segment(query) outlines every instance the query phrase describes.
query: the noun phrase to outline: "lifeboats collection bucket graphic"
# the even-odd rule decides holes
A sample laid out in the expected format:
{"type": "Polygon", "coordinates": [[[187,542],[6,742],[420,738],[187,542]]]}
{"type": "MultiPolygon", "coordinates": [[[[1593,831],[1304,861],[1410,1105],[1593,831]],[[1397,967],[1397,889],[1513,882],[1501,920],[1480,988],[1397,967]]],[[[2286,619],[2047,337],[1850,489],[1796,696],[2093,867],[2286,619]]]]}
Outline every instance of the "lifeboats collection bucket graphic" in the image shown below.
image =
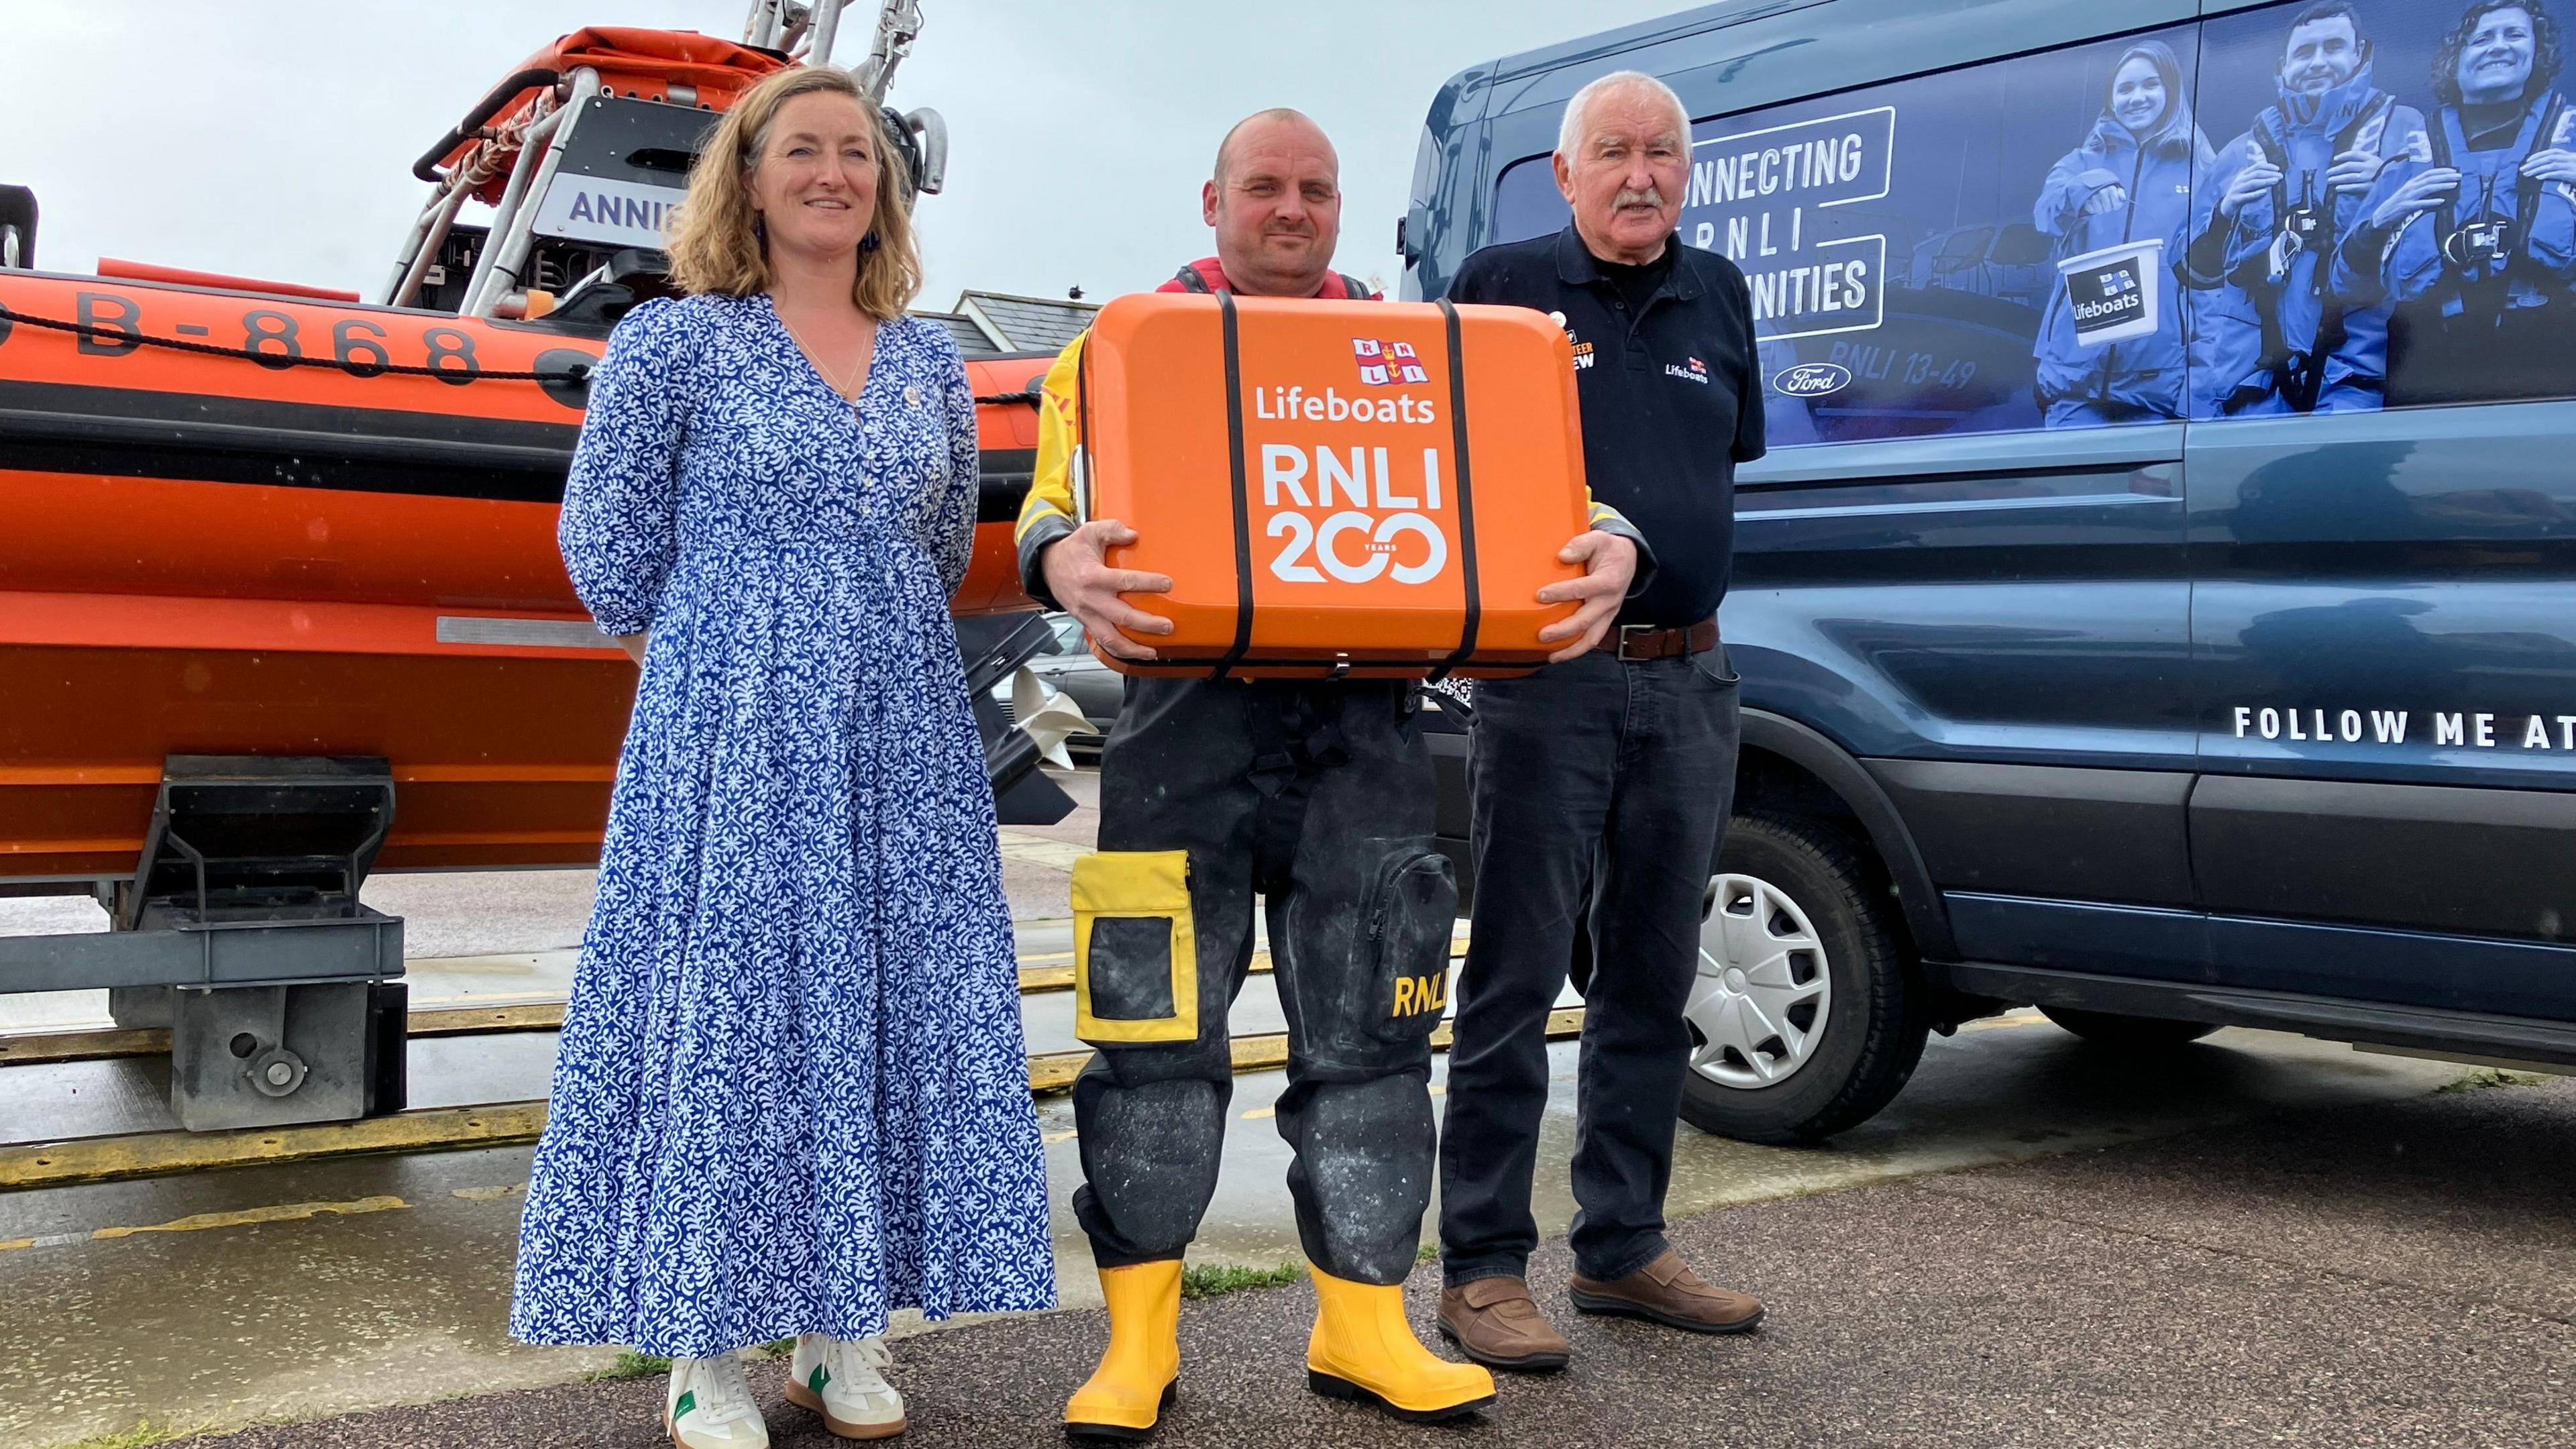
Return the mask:
{"type": "Polygon", "coordinates": [[[2164,280],[2162,258],[2165,242],[2160,238],[2099,249],[2059,260],[2058,267],[2066,280],[2068,303],[2074,322],[2076,341],[2085,347],[2101,346],[2150,335],[2158,329],[2164,280]]]}

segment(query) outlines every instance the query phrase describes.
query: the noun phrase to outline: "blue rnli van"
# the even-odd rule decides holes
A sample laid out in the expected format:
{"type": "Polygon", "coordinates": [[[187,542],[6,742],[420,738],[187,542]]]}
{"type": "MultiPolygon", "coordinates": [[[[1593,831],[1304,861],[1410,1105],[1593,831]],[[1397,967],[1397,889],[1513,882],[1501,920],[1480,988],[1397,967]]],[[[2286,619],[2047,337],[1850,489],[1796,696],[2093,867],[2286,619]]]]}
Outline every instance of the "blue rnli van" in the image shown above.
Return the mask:
{"type": "MultiPolygon", "coordinates": [[[[1706,1129],[1764,1141],[1814,1140],[1868,1118],[1906,1082],[1930,1030],[2033,1003],[2079,1035],[2132,1048],[2170,1047],[2230,1023],[2488,1061],[2576,1064],[2576,123],[2571,0],[1734,0],[1463,71],[1432,102],[1401,234],[1408,298],[1438,297],[1472,251],[1567,225],[1548,162],[1567,98],[1605,71],[1643,69],[1673,86],[1696,122],[1682,239],[1734,257],[1752,285],[1772,453],[1740,474],[1737,569],[1720,618],[1745,705],[1736,812],[1713,872],[1685,1116],[1706,1129]]],[[[1466,795],[1453,768],[1443,832],[1464,842],[1466,795]]]]}

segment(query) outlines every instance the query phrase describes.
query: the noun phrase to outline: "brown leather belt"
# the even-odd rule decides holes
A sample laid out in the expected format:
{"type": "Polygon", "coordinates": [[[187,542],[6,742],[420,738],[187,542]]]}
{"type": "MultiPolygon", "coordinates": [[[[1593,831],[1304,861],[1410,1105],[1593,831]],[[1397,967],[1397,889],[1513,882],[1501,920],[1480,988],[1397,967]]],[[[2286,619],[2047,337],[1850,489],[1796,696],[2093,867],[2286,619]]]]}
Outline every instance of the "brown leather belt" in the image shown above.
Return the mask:
{"type": "Polygon", "coordinates": [[[1718,646],[1720,629],[1713,618],[1687,627],[1661,628],[1634,625],[1617,627],[1596,646],[1599,651],[1612,653],[1626,661],[1663,659],[1706,652],[1718,646]]]}

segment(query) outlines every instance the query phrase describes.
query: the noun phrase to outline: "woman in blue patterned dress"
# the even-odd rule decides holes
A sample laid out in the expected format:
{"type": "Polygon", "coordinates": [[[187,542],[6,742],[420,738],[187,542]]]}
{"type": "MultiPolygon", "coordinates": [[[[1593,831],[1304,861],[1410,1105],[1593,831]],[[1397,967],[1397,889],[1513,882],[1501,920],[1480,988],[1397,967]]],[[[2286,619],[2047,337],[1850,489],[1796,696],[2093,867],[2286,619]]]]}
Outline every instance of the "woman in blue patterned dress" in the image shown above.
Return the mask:
{"type": "Polygon", "coordinates": [[[797,1335],[788,1395],[845,1437],[886,1437],[905,1425],[879,1337],[897,1306],[927,1314],[1044,1309],[1054,1301],[1043,1157],[1030,1100],[992,802],[946,602],[968,565],[977,494],[976,411],[958,351],[942,328],[903,315],[920,275],[892,147],[847,72],[824,67],[783,71],[745,93],[705,147],[672,244],[673,278],[690,296],[640,305],[616,330],[597,373],[561,516],[568,572],[600,626],[637,654],[643,672],[611,804],[596,905],[584,942],[523,1220],[512,1333],[530,1343],[618,1343],[675,1359],[665,1423],[682,1449],[766,1445],[736,1350],[797,1335]]]}

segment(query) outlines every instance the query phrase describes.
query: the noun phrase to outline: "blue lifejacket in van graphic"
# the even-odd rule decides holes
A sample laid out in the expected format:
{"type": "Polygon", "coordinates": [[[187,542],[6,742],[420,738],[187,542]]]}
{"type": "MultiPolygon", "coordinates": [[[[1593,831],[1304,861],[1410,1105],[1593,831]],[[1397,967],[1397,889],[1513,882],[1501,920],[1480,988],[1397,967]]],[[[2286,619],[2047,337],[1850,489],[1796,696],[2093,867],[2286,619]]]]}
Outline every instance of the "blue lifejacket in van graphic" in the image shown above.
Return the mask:
{"type": "Polygon", "coordinates": [[[2460,170],[2463,181],[2447,205],[2413,218],[2394,238],[2379,272],[2388,294],[2399,303],[2436,299],[2446,321],[2493,325],[2508,311],[2546,306],[2564,287],[2576,258],[2576,206],[2564,184],[2543,184],[2520,176],[2521,165],[2537,150],[2576,144],[2576,112],[2554,94],[2543,94],[2524,111],[2510,143],[2474,150],[2457,107],[2443,106],[2430,133],[2428,158],[2384,173],[2379,195],[2392,192],[2418,171],[2437,166],[2460,170]]]}
{"type": "Polygon", "coordinates": [[[2441,107],[2416,158],[2387,169],[2371,196],[2372,209],[2425,168],[2446,167],[2461,172],[2460,184],[2443,206],[2415,215],[2381,244],[2375,269],[2362,244],[2344,249],[2337,272],[2346,286],[2380,292],[2395,306],[2390,401],[2424,403],[2564,394],[2576,386],[2576,318],[2570,318],[2569,283],[2576,278],[2576,196],[2567,185],[2523,177],[2521,167],[2538,150],[2576,146],[2576,111],[2552,91],[2534,97],[2514,123],[2470,135],[2458,106],[2441,107]]]}
{"type": "Polygon", "coordinates": [[[2204,416],[2377,409],[2386,372],[2386,309],[2376,298],[2339,291],[2333,261],[2337,247],[2370,211],[2366,191],[2330,191],[2325,178],[2339,152],[2359,149],[2379,156],[2383,175],[2423,142],[2423,114],[2375,87],[2369,63],[2344,84],[2313,98],[2283,89],[2248,131],[2229,143],[2197,184],[2193,246],[2185,255],[2185,281],[2208,294],[2201,312],[2204,416]],[[2217,205],[2240,173],[2259,160],[2281,169],[2284,179],[2240,210],[2231,227],[2219,227],[2217,205]]]}
{"type": "MultiPolygon", "coordinates": [[[[2164,262],[2169,268],[2190,216],[2192,179],[2210,157],[2208,142],[2194,123],[2175,54],[2161,42],[2146,42],[2127,49],[2111,69],[2114,76],[2133,58],[2148,58],[2163,78],[2169,103],[2155,130],[2140,138],[2106,109],[2083,144],[2069,152],[2052,167],[2033,210],[2034,226],[2057,241],[2056,259],[2132,242],[2160,239],[2166,243],[2164,262]],[[2085,214],[2093,199],[2114,187],[2126,192],[2127,204],[2085,214]]],[[[2096,347],[2079,343],[2065,275],[2056,274],[2036,344],[2036,391],[2044,412],[2068,401],[2094,405],[2093,416],[2148,415],[2183,417],[2188,348],[2179,287],[2165,286],[2156,331],[2149,335],[2096,347]]]]}

